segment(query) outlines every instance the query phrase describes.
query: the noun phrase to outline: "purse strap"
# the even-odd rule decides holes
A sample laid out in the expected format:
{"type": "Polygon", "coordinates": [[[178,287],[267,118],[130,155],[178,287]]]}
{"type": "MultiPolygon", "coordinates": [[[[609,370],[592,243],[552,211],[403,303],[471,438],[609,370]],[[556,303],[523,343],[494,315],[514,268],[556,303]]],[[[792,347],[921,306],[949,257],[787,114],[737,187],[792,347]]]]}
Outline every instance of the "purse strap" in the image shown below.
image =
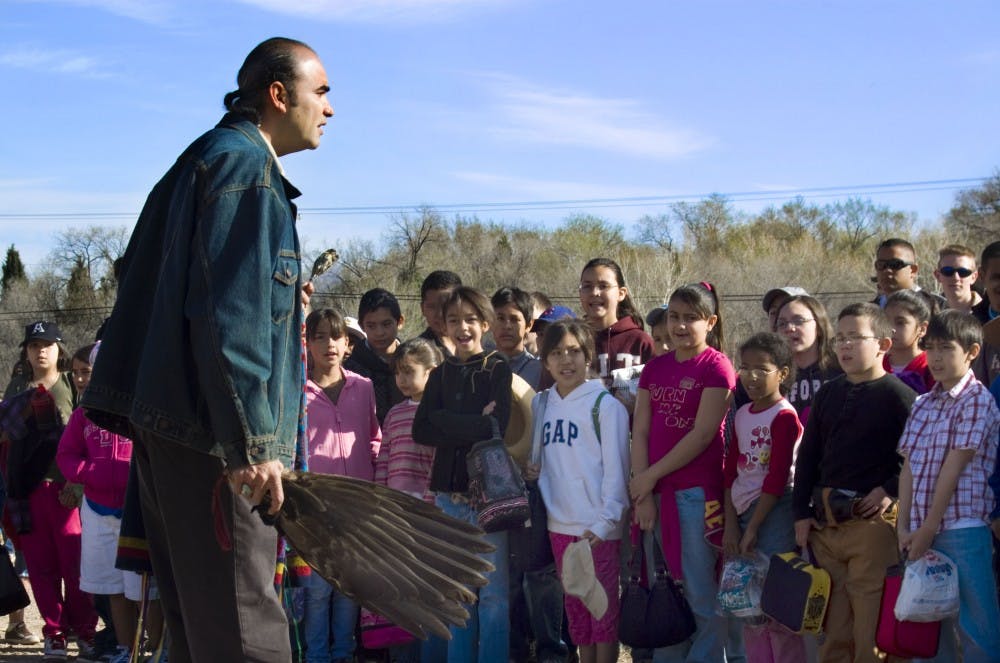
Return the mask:
{"type": "Polygon", "coordinates": [[[550,390],[546,389],[540,393],[537,403],[537,411],[533,413],[533,429],[532,444],[530,458],[531,463],[540,466],[542,455],[542,429],[544,425],[544,418],[550,390]]]}
{"type": "Polygon", "coordinates": [[[653,567],[647,569],[648,580],[652,583],[658,575],[664,574],[668,577],[672,578],[661,550],[661,545],[655,540],[655,532],[641,532],[638,542],[633,542],[633,553],[628,567],[631,578],[642,580],[642,564],[645,554],[644,549],[648,536],[653,552],[653,567]]]}

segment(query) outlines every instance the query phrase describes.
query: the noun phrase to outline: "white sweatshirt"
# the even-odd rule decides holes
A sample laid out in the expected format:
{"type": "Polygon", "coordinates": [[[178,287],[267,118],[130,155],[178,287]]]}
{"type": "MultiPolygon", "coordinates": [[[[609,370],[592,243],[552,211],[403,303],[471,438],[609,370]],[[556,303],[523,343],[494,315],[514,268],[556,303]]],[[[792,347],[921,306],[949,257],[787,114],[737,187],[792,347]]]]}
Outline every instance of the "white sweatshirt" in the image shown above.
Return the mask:
{"type": "MultiPolygon", "coordinates": [[[[624,514],[628,506],[627,480],[629,464],[629,416],[623,405],[609,394],[602,398],[599,406],[600,440],[596,432],[593,417],[593,408],[599,394],[605,390],[601,380],[591,380],[573,390],[566,398],[562,398],[555,387],[550,388],[541,435],[542,452],[539,485],[548,513],[548,529],[553,532],[581,537],[586,529],[604,540],[621,539],[624,514]]],[[[532,409],[537,417],[540,394],[532,402],[532,409]]]]}

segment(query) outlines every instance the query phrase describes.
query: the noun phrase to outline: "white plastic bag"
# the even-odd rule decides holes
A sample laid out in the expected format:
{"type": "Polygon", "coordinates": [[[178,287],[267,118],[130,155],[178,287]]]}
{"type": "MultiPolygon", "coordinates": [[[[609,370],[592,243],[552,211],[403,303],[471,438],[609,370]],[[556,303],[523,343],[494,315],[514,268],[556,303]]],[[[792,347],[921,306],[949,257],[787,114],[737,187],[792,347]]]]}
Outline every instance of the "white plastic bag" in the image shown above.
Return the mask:
{"type": "Polygon", "coordinates": [[[738,618],[753,618],[763,615],[761,608],[761,596],[764,580],[769,564],[768,558],[758,552],[748,555],[744,555],[727,558],[723,566],[717,597],[722,610],[738,618]]]}
{"type": "Polygon", "coordinates": [[[907,563],[901,588],[893,610],[897,620],[916,622],[933,622],[957,616],[959,611],[959,583],[957,567],[951,559],[936,550],[930,549],[920,559],[907,563]]]}

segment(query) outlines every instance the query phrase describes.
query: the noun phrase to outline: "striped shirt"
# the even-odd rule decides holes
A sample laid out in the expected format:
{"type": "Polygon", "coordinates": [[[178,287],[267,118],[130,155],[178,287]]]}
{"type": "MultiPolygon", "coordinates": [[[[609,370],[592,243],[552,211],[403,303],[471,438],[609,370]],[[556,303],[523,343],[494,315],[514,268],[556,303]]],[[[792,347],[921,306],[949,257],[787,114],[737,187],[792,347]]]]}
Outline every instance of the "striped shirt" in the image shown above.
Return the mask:
{"type": "Polygon", "coordinates": [[[949,451],[953,449],[973,449],[976,453],[961,473],[954,493],[945,511],[940,530],[986,524],[992,506],[988,498],[988,479],[994,467],[1000,430],[1000,411],[991,395],[970,370],[951,390],[945,390],[940,383],[915,401],[900,441],[899,452],[908,456],[912,477],[911,531],[918,529],[927,517],[930,510],[939,473],[949,451]]]}
{"type": "Polygon", "coordinates": [[[375,466],[375,482],[379,483],[424,499],[429,502],[434,503],[434,495],[429,489],[430,475],[436,448],[418,444],[412,438],[412,425],[419,403],[408,399],[390,408],[383,423],[383,440],[375,466]]]}

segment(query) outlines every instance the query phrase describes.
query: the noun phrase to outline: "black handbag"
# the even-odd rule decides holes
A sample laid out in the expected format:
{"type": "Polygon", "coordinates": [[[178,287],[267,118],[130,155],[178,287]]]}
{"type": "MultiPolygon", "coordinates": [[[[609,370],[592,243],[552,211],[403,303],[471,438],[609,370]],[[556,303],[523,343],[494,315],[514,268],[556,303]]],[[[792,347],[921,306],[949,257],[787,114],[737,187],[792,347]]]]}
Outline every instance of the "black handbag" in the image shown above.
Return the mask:
{"type": "Polygon", "coordinates": [[[16,572],[5,550],[0,549],[0,615],[5,615],[28,606],[30,601],[21,579],[16,572]]]}
{"type": "Polygon", "coordinates": [[[664,561],[660,546],[653,542],[654,558],[654,571],[648,588],[642,585],[643,541],[635,543],[630,565],[630,577],[621,595],[618,638],[625,645],[636,648],[652,649],[670,646],[684,642],[694,634],[696,627],[693,613],[685,597],[682,586],[670,574],[664,561]]]}
{"type": "Polygon", "coordinates": [[[478,524],[485,532],[498,532],[523,525],[530,517],[530,512],[526,486],[519,470],[506,448],[497,423],[494,418],[492,439],[474,443],[466,457],[469,478],[468,492],[471,504],[476,511],[478,524]]]}

